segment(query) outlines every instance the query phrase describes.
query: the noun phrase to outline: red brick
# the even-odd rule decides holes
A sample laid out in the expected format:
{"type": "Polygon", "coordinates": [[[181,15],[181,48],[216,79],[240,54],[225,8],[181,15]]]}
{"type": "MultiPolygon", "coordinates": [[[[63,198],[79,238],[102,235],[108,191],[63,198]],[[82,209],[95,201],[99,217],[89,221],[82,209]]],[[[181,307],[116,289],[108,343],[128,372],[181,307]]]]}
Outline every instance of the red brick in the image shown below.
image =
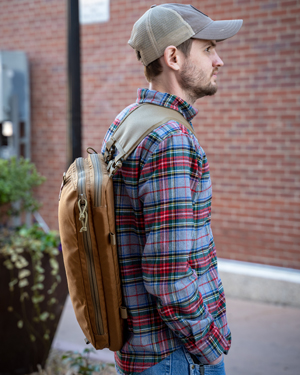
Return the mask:
{"type": "MultiPolygon", "coordinates": [[[[242,0],[217,3],[205,0],[192,3],[215,19],[243,18],[245,22],[238,35],[219,45],[218,49],[225,63],[220,76],[219,91],[215,97],[203,98],[196,103],[199,113],[194,122],[195,129],[207,154],[210,165],[214,191],[212,223],[218,255],[229,258],[288,267],[300,268],[299,186],[300,182],[299,155],[300,130],[299,123],[300,91],[297,85],[297,67],[299,63],[299,44],[296,32],[300,27],[298,1],[267,2],[242,0]]],[[[60,0],[45,1],[17,0],[0,0],[0,49],[21,49],[28,53],[31,69],[32,157],[39,170],[47,177],[47,181],[37,192],[37,196],[43,204],[42,215],[51,228],[57,228],[57,197],[62,174],[66,167],[67,82],[66,71],[66,4],[60,0]]],[[[81,26],[82,68],[83,155],[88,144],[99,149],[107,128],[119,111],[135,100],[136,88],[147,84],[143,75],[143,66],[136,61],[134,52],[127,44],[133,23],[150,5],[144,1],[115,0],[111,2],[111,17],[108,23],[81,26]]]]}

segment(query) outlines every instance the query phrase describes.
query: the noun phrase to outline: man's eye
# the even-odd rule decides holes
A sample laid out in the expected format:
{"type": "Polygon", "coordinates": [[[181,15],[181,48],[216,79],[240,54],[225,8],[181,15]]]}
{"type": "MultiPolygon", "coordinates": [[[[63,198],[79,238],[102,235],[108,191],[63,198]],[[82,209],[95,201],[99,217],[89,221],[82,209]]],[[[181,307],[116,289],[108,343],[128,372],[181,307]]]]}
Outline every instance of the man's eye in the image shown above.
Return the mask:
{"type": "Polygon", "coordinates": [[[205,51],[210,52],[211,46],[210,46],[208,47],[207,47],[205,51]]]}

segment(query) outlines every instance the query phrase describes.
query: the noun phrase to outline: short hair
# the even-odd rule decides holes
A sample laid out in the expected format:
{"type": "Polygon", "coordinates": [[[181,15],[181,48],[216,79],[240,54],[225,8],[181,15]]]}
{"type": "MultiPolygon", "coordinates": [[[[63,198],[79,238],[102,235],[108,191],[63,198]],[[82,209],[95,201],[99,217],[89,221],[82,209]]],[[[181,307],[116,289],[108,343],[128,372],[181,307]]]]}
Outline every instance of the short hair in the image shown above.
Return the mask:
{"type": "MultiPolygon", "coordinates": [[[[147,66],[144,67],[144,73],[146,78],[148,82],[150,82],[156,77],[162,73],[163,69],[162,64],[161,66],[160,57],[152,62],[147,66]]],[[[192,44],[193,39],[191,38],[181,43],[178,47],[177,45],[177,49],[183,52],[184,56],[187,57],[189,56],[192,44]]],[[[139,51],[136,51],[138,61],[139,60],[141,60],[141,56],[139,51]]]]}

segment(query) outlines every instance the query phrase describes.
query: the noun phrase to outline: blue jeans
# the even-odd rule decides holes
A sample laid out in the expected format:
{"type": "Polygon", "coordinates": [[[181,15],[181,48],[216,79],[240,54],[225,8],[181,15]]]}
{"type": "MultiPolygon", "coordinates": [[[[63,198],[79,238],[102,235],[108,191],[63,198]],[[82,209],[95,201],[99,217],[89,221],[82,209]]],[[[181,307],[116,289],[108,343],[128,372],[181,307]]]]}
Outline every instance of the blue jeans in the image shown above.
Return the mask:
{"type": "MultiPolygon", "coordinates": [[[[224,358],[216,365],[204,365],[198,364],[194,362],[192,356],[182,348],[173,353],[157,364],[140,373],[135,373],[132,375],[226,375],[225,370],[224,362],[224,358]]],[[[117,373],[123,375],[118,371],[117,369],[117,373]]]]}

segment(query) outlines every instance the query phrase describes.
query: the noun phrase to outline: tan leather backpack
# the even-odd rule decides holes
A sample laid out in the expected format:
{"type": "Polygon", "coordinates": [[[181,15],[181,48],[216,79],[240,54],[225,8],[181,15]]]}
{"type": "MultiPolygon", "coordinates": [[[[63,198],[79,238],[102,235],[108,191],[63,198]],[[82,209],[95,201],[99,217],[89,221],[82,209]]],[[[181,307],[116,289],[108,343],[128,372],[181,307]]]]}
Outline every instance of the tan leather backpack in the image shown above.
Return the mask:
{"type": "Polygon", "coordinates": [[[64,262],[70,296],[77,320],[86,338],[86,343],[90,342],[96,349],[108,348],[113,351],[121,350],[124,340],[124,322],[127,318],[127,309],[122,304],[122,296],[118,262],[114,207],[114,197],[112,176],[122,167],[122,163],[144,138],[148,134],[157,127],[171,119],[183,124],[194,133],[193,129],[179,112],[153,104],[142,104],[128,114],[107,143],[105,155],[98,154],[92,149],[94,153],[88,155],[87,159],[81,158],[76,159],[64,175],[60,193],[58,217],[64,262]],[[113,158],[115,147],[118,151],[117,157],[113,158]]]}

